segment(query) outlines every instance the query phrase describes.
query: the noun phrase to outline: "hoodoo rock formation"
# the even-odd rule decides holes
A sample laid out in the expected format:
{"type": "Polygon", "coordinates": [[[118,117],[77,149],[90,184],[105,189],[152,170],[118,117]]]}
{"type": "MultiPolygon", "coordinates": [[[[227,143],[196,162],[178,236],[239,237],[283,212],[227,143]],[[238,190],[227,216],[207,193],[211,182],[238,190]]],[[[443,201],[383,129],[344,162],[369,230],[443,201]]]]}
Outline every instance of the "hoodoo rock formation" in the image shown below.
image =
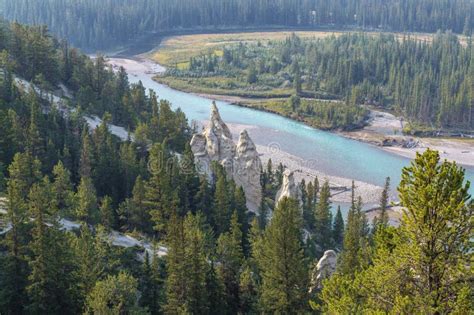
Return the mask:
{"type": "Polygon", "coordinates": [[[262,164],[255,145],[245,130],[241,132],[237,146],[233,141],[231,132],[221,118],[216,104],[213,102],[211,108],[211,115],[209,124],[202,132],[194,135],[191,141],[191,148],[194,154],[195,162],[199,172],[207,176],[212,180],[212,174],[211,163],[215,161],[222,165],[226,171],[228,175],[232,177],[238,186],[242,186],[246,195],[247,205],[248,209],[253,212],[257,212],[261,203],[262,195],[262,190],[260,182],[260,178],[262,169],[262,164]]]}
{"type": "Polygon", "coordinates": [[[322,281],[330,277],[336,271],[337,255],[334,250],[327,250],[317,264],[313,270],[311,277],[311,281],[310,292],[314,291],[314,290],[322,288],[322,281]]]}
{"type": "Polygon", "coordinates": [[[276,196],[276,203],[280,202],[284,197],[300,200],[301,196],[300,195],[300,190],[299,186],[295,181],[294,177],[294,173],[287,169],[287,170],[284,171],[282,185],[276,196]]]}

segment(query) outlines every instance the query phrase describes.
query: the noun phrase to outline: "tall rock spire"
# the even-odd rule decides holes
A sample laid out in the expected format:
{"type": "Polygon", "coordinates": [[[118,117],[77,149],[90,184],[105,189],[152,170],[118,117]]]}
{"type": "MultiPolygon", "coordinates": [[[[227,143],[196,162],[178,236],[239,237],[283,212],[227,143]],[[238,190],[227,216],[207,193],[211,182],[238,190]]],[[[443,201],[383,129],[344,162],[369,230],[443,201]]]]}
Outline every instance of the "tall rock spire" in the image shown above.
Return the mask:
{"type": "Polygon", "coordinates": [[[238,186],[242,186],[246,196],[248,209],[253,212],[257,212],[262,198],[262,189],[260,183],[260,176],[262,169],[262,164],[256,149],[255,145],[245,130],[241,132],[237,146],[235,144],[232,139],[232,135],[227,125],[223,121],[214,101],[211,106],[211,114],[209,123],[202,133],[195,134],[191,141],[191,148],[194,154],[198,170],[203,174],[207,175],[210,180],[212,180],[211,162],[215,161],[221,164],[227,172],[228,176],[232,177],[238,186]]]}
{"type": "Polygon", "coordinates": [[[260,205],[262,197],[262,190],[260,180],[262,169],[262,164],[255,145],[249,136],[246,130],[243,130],[240,135],[236,150],[236,154],[234,160],[234,173],[233,178],[238,186],[242,186],[247,198],[247,204],[249,209],[258,209],[260,205]]]}

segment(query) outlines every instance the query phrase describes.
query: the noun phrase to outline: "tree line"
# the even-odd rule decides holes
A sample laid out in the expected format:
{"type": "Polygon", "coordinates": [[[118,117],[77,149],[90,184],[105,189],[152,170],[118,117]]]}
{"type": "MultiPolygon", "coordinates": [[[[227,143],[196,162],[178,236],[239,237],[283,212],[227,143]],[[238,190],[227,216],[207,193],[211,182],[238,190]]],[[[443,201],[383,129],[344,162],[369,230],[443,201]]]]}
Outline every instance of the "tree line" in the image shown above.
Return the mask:
{"type": "Polygon", "coordinates": [[[399,38],[394,35],[374,35],[363,33],[354,33],[320,39],[302,39],[294,34],[283,41],[270,41],[266,43],[251,43],[226,46],[223,50],[223,56],[204,55],[191,58],[187,69],[170,69],[166,74],[170,76],[199,78],[204,77],[223,76],[239,82],[245,81],[253,87],[257,86],[263,89],[277,89],[283,86],[289,81],[294,89],[295,96],[289,99],[292,111],[301,115],[316,116],[323,120],[344,126],[359,125],[365,118],[364,111],[356,104],[367,104],[395,111],[411,123],[412,130],[444,128],[463,130],[470,130],[474,129],[473,82],[474,66],[472,59],[474,50],[470,38],[463,42],[456,36],[450,33],[437,33],[431,40],[425,41],[407,37],[399,38]],[[343,101],[347,104],[315,103],[307,105],[302,103],[298,96],[338,99],[343,101]]]}
{"type": "Polygon", "coordinates": [[[99,1],[95,0],[77,1],[48,0],[44,1],[24,0],[1,0],[2,15],[9,20],[30,24],[44,24],[49,26],[55,34],[62,38],[66,38],[79,48],[104,49],[123,44],[140,35],[151,32],[160,32],[178,29],[281,26],[298,27],[357,27],[397,31],[435,32],[439,30],[451,30],[457,33],[471,34],[473,26],[474,6],[471,0],[455,0],[451,1],[439,0],[400,0],[388,2],[383,0],[339,0],[335,1],[315,0],[286,0],[280,1],[264,0],[260,1],[244,0],[221,1],[217,0],[111,0],[99,1]]]}
{"type": "MultiPolygon", "coordinates": [[[[211,314],[308,313],[314,311],[346,313],[355,309],[365,312],[436,313],[457,312],[463,314],[472,311],[469,262],[472,258],[472,218],[474,206],[468,193],[469,184],[464,183],[464,171],[454,163],[440,162],[438,153],[429,150],[404,169],[399,189],[402,205],[408,209],[399,228],[388,227],[388,181],[381,198],[381,213],[373,223],[368,222],[354,187],[347,221],[338,210],[333,218],[329,183],[316,180],[300,184],[301,196],[299,200],[285,198],[275,204],[275,193],[281,187],[284,165],[273,166],[270,160],[261,176],[264,198],[258,215],[247,212],[244,192],[226,173],[222,166],[214,164],[212,182],[196,173],[189,144],[190,130],[181,111],[171,111],[169,102],[157,100],[155,94],[142,91],[147,105],[134,124],[134,140],[121,141],[109,131],[108,124],[115,112],[104,113],[102,125],[91,131],[82,116],[96,109],[78,110],[63,114],[51,100],[41,95],[43,89],[22,89],[16,82],[20,75],[31,73],[31,79],[41,73],[47,79],[49,69],[64,59],[41,59],[26,73],[21,67],[21,54],[2,41],[1,88],[0,160],[6,169],[2,171],[0,192],[5,199],[0,236],[0,312],[7,314],[211,314]],[[308,276],[316,271],[313,265],[327,249],[335,249],[339,254],[336,275],[320,283],[314,283],[308,276]],[[110,238],[117,231],[151,241],[152,247],[165,246],[168,253],[163,257],[155,256],[155,252],[133,247],[124,248],[113,245],[110,238]],[[79,227],[67,228],[64,219],[74,220],[79,227]]],[[[78,81],[69,105],[79,109],[80,88],[101,85],[103,60],[91,61],[80,55],[87,65],[75,64],[73,72],[92,68],[91,81],[78,81]]],[[[37,28],[20,27],[26,31],[15,34],[8,26],[3,33],[28,46],[37,35],[37,28]]],[[[62,78],[38,81],[51,86],[67,84],[62,78]]],[[[120,106],[124,106],[134,87],[126,85],[120,106]]],[[[120,76],[104,70],[110,79],[120,76]]],[[[53,56],[60,55],[60,48],[53,48],[53,56]]]]}

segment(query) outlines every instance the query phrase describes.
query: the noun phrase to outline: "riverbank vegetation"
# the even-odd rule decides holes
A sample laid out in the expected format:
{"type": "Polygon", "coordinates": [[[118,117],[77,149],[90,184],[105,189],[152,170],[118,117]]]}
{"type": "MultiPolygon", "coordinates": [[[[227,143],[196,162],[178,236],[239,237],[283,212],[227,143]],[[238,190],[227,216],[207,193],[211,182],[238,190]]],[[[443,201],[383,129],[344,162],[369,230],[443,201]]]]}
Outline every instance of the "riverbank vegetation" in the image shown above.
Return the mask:
{"type": "MultiPolygon", "coordinates": [[[[311,115],[312,111],[299,107],[298,97],[318,99],[337,99],[345,103],[347,107],[341,107],[342,115],[348,106],[354,106],[352,111],[363,118],[365,113],[354,104],[365,104],[396,112],[410,122],[406,132],[415,133],[421,130],[450,129],[471,131],[474,127],[474,110],[470,97],[474,92],[470,83],[473,79],[472,45],[470,41],[462,43],[458,37],[449,33],[438,33],[429,40],[417,39],[392,35],[379,35],[357,33],[319,38],[301,38],[294,34],[283,40],[274,40],[222,45],[218,48],[214,46],[210,52],[190,56],[188,61],[171,66],[164,75],[157,77],[157,80],[178,89],[199,93],[238,96],[252,98],[277,98],[286,97],[293,106],[291,116],[311,115]]],[[[261,107],[285,114],[277,104],[282,102],[270,101],[261,107]]],[[[340,110],[337,106],[328,106],[325,115],[332,116],[328,112],[340,110]]],[[[361,126],[361,120],[355,119],[346,122],[355,126],[361,126]]],[[[322,112],[323,107],[319,101],[312,101],[322,112]]],[[[332,126],[340,126],[345,124],[333,122],[332,126]]]]}
{"type": "Polygon", "coordinates": [[[469,263],[472,259],[473,203],[464,180],[464,171],[453,163],[440,162],[438,153],[429,150],[404,169],[399,190],[402,204],[407,210],[400,227],[389,227],[387,215],[389,180],[381,197],[380,217],[371,224],[362,210],[362,200],[353,193],[347,221],[332,208],[329,182],[300,183],[301,200],[283,198],[276,206],[274,198],[283,181],[283,164],[274,168],[270,162],[260,176],[265,200],[258,214],[247,212],[245,195],[221,165],[214,164],[212,181],[197,173],[189,144],[191,131],[181,110],[172,111],[169,102],[157,99],[154,93],[146,93],[140,84],[130,86],[122,69],[117,74],[108,69],[100,57],[94,61],[50,37],[44,28],[13,24],[0,27],[0,195],[5,196],[0,205],[0,314],[209,314],[308,313],[316,310],[332,313],[346,313],[356,309],[368,313],[395,312],[451,313],[467,314],[473,310],[469,263]],[[339,255],[335,276],[322,282],[308,275],[320,272],[314,265],[327,249],[334,249],[339,255]],[[135,138],[121,139],[111,132],[111,121],[129,127],[135,138]],[[103,114],[103,121],[97,126],[88,127],[84,115],[103,114]],[[64,100],[54,90],[63,85],[69,90],[64,100]],[[122,109],[130,110],[130,116],[121,117],[122,109]],[[120,246],[111,240],[120,234],[120,246]]]}
{"type": "Polygon", "coordinates": [[[104,1],[88,0],[79,1],[73,0],[1,0],[0,5],[1,12],[6,19],[29,24],[47,24],[59,38],[66,38],[78,47],[92,49],[104,49],[122,45],[144,34],[177,30],[186,30],[195,31],[201,29],[213,30],[231,28],[293,27],[308,28],[324,27],[339,28],[359,28],[392,31],[431,32],[451,30],[456,33],[469,35],[473,28],[474,4],[469,0],[404,0],[388,2],[384,0],[334,0],[329,2],[325,0],[308,1],[304,0],[259,1],[249,0],[196,0],[156,1],[134,0],[108,0],[104,1]]]}

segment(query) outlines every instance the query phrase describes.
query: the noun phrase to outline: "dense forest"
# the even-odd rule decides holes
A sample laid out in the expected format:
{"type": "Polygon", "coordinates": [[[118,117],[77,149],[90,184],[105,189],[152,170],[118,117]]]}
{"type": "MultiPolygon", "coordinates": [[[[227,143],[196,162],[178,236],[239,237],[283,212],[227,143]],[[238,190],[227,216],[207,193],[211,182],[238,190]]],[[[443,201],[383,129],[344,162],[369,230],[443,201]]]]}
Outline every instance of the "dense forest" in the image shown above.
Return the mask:
{"type": "Polygon", "coordinates": [[[189,143],[192,131],[180,109],[173,111],[167,101],[159,100],[153,92],[146,93],[141,84],[130,85],[123,69],[115,73],[107,67],[102,56],[92,60],[51,37],[45,27],[29,27],[14,23],[0,25],[0,163],[0,314],[301,314],[315,312],[342,314],[358,310],[362,313],[449,313],[466,314],[473,310],[470,262],[473,254],[472,241],[474,205],[468,193],[469,184],[464,182],[464,171],[454,163],[441,162],[438,153],[429,150],[404,169],[399,189],[402,205],[408,209],[399,227],[389,227],[387,214],[389,179],[380,198],[380,214],[374,222],[368,222],[354,188],[346,222],[339,210],[332,209],[329,182],[300,183],[301,199],[284,198],[275,205],[274,195],[282,183],[283,165],[273,166],[270,160],[260,177],[265,198],[258,215],[247,212],[244,190],[227,176],[222,166],[215,164],[212,181],[197,173],[189,143]],[[315,278],[315,264],[328,248],[339,254],[336,273],[329,279],[315,278]],[[123,141],[110,132],[108,123],[120,124],[134,133],[123,141]],[[84,118],[90,115],[100,115],[103,119],[99,126],[90,129],[84,118]],[[118,246],[111,241],[118,234],[125,240],[142,239],[130,246],[118,246]]]}
{"type": "Polygon", "coordinates": [[[29,24],[44,24],[49,26],[53,32],[61,38],[66,38],[79,48],[104,49],[126,43],[137,36],[146,33],[185,29],[240,27],[282,26],[293,27],[329,27],[333,28],[348,27],[372,28],[397,31],[435,32],[439,30],[451,30],[456,33],[469,34],[474,26],[474,3],[469,0],[398,0],[394,1],[376,0],[276,0],[233,0],[229,1],[211,0],[89,0],[82,1],[68,0],[2,0],[3,16],[7,19],[29,24]]]}
{"type": "Polygon", "coordinates": [[[174,87],[187,89],[189,84],[193,89],[206,88],[214,90],[216,94],[225,94],[255,97],[279,97],[277,93],[291,87],[294,95],[286,101],[287,107],[280,110],[284,104],[267,103],[264,107],[283,113],[289,112],[303,118],[309,123],[319,128],[353,128],[363,124],[365,117],[364,110],[358,104],[370,105],[393,111],[404,117],[412,125],[405,131],[412,132],[422,129],[448,128],[462,130],[472,130],[474,126],[474,66],[473,60],[474,52],[471,40],[461,42],[458,37],[450,33],[438,33],[429,42],[406,37],[400,38],[393,35],[378,35],[358,33],[317,39],[302,39],[294,35],[285,40],[227,45],[220,50],[190,58],[189,62],[170,68],[161,80],[174,87]],[[301,101],[299,97],[338,99],[342,102],[301,101]]]}

